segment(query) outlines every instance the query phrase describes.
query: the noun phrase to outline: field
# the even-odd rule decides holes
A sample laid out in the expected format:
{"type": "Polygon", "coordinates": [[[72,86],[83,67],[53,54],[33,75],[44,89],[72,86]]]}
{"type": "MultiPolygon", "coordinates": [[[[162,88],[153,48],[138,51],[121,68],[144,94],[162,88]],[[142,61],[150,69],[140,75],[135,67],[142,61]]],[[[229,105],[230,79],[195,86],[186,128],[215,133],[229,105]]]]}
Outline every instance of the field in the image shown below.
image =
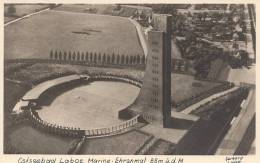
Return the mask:
{"type": "MultiPolygon", "coordinates": [[[[106,68],[94,67],[90,67],[78,65],[74,65],[56,64],[40,63],[36,63],[26,67],[25,68],[21,68],[12,73],[5,74],[5,77],[7,77],[14,80],[20,80],[18,81],[28,82],[40,79],[45,77],[48,76],[60,73],[67,73],[65,72],[77,73],[79,74],[88,72],[91,73],[101,73],[99,72],[106,73],[104,72],[111,73],[119,74],[123,75],[126,74],[134,77],[140,79],[143,77],[143,71],[126,69],[106,68]]],[[[16,65],[17,63],[12,63],[5,67],[10,67],[14,64],[16,65]]]]}
{"type": "Polygon", "coordinates": [[[10,142],[12,147],[23,153],[44,154],[66,154],[76,139],[73,138],[63,137],[51,134],[35,129],[29,124],[22,124],[16,127],[11,133],[9,137],[10,142]]]}
{"type": "Polygon", "coordinates": [[[4,129],[7,133],[11,124],[10,118],[10,114],[12,111],[12,110],[15,105],[20,99],[30,88],[29,86],[21,85],[10,82],[5,80],[4,83],[4,129]]]}
{"type": "Polygon", "coordinates": [[[182,74],[173,74],[172,72],[171,77],[171,90],[172,100],[178,103],[190,97],[201,93],[211,89],[221,84],[219,83],[212,82],[206,81],[196,80],[193,76],[182,74]]]}
{"type": "Polygon", "coordinates": [[[116,6],[117,5],[105,4],[82,4],[78,5],[74,4],[64,4],[60,6],[55,8],[55,10],[65,11],[76,12],[81,12],[83,13],[90,12],[89,9],[94,9],[96,14],[103,14],[112,15],[112,13],[114,9],[116,6]]]}
{"type": "Polygon", "coordinates": [[[153,146],[146,152],[146,154],[151,155],[168,155],[172,154],[175,145],[174,144],[161,139],[160,139],[158,140],[157,140],[153,146]]]}
{"type": "MultiPolygon", "coordinates": [[[[92,73],[95,72],[106,72],[125,75],[129,75],[137,78],[142,80],[144,74],[143,71],[137,70],[121,69],[109,68],[105,68],[89,67],[77,65],[67,65],[53,64],[39,63],[27,67],[23,69],[19,69],[18,71],[9,77],[15,80],[28,81],[33,81],[40,78],[44,78],[44,76],[49,76],[47,75],[68,72],[73,72],[77,73],[88,72],[92,73]]],[[[193,76],[183,74],[179,74],[171,73],[171,91],[172,99],[177,103],[188,98],[192,96],[208,90],[220,84],[220,83],[205,81],[196,80],[193,76]]]]}
{"type": "Polygon", "coordinates": [[[109,16],[91,14],[70,12],[50,10],[9,25],[4,30],[5,37],[4,38],[5,45],[4,46],[5,59],[24,58],[49,58],[51,50],[78,52],[91,52],[111,54],[113,53],[118,54],[136,55],[143,54],[143,52],[139,42],[135,27],[128,19],[124,18],[109,16]]]}
{"type": "Polygon", "coordinates": [[[100,139],[87,139],[85,143],[82,147],[81,152],[83,154],[97,154],[110,155],[114,154],[121,155],[131,155],[135,153],[145,142],[145,141],[149,139],[149,135],[142,133],[144,132],[136,131],[135,130],[124,134],[111,137],[107,137],[100,139]]]}
{"type": "Polygon", "coordinates": [[[12,20],[18,17],[21,17],[28,14],[35,12],[37,10],[44,9],[42,8],[48,7],[48,5],[38,4],[39,5],[35,4],[31,5],[30,4],[26,4],[20,5],[22,4],[16,5],[15,4],[13,5],[16,11],[14,14],[10,15],[8,15],[8,9],[10,5],[5,5],[4,8],[5,17],[4,18],[4,22],[7,22],[12,20]]]}
{"type": "Polygon", "coordinates": [[[68,11],[73,12],[92,13],[107,15],[114,15],[124,17],[131,17],[136,12],[134,11],[140,10],[144,11],[146,13],[151,13],[151,11],[152,9],[148,7],[137,5],[120,5],[119,9],[118,6],[114,4],[85,4],[81,5],[69,4],[64,4],[56,8],[55,9],[55,10],[68,11]]]}

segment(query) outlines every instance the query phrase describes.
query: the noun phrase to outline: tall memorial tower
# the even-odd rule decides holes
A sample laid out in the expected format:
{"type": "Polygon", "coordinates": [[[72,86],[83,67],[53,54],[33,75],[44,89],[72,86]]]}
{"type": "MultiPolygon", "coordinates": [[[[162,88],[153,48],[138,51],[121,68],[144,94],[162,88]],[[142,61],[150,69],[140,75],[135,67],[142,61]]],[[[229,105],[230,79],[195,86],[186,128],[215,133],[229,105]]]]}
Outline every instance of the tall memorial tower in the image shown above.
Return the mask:
{"type": "Polygon", "coordinates": [[[144,120],[152,124],[161,125],[164,127],[168,127],[171,119],[171,22],[171,15],[153,14],[153,29],[148,32],[148,51],[145,74],[144,75],[143,84],[139,94],[133,106],[125,110],[128,113],[132,113],[141,115],[144,120]]]}
{"type": "Polygon", "coordinates": [[[141,113],[144,119],[151,123],[158,123],[163,125],[163,127],[167,127],[170,121],[171,117],[171,22],[171,16],[167,15],[161,15],[154,14],[153,19],[154,29],[148,33],[148,45],[149,49],[148,52],[146,69],[142,87],[139,98],[143,101],[143,108],[141,113]]]}

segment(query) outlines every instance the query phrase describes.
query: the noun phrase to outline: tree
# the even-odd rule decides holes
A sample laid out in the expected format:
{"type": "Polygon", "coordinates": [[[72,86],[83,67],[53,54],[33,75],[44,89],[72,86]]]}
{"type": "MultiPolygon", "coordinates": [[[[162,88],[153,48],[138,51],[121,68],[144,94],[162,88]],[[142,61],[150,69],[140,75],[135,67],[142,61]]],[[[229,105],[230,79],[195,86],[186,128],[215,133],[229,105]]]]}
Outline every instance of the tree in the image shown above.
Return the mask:
{"type": "Polygon", "coordinates": [[[76,54],[74,50],[72,57],[73,60],[76,60],[76,54]]]}
{"type": "Polygon", "coordinates": [[[10,4],[8,8],[8,11],[7,11],[9,15],[14,15],[16,13],[16,9],[14,5],[12,4],[10,4]]]}
{"type": "Polygon", "coordinates": [[[50,55],[50,59],[53,59],[53,51],[51,49],[50,55]]]}
{"type": "Polygon", "coordinates": [[[60,50],[59,55],[59,60],[62,60],[62,52],[60,50]]]}
{"type": "Polygon", "coordinates": [[[141,64],[145,64],[145,55],[142,55],[141,60],[141,64]]]}
{"type": "Polygon", "coordinates": [[[136,55],[134,56],[133,57],[132,63],[135,64],[136,62],[136,55]]]}
{"type": "Polygon", "coordinates": [[[98,61],[100,64],[101,60],[101,53],[99,53],[98,56],[98,61]]]}
{"type": "Polygon", "coordinates": [[[115,56],[113,52],[112,54],[111,63],[114,64],[115,60],[115,56]]]}
{"type": "Polygon", "coordinates": [[[110,55],[107,55],[107,62],[109,65],[110,61],[110,55]]]}
{"type": "Polygon", "coordinates": [[[85,60],[88,61],[89,60],[88,53],[87,51],[85,55],[85,60]]]}
{"type": "Polygon", "coordinates": [[[137,64],[140,64],[140,55],[137,55],[136,59],[137,57],[137,64]]]}
{"type": "Polygon", "coordinates": [[[84,61],[84,53],[82,51],[81,56],[81,60],[84,61]]]}
{"type": "Polygon", "coordinates": [[[94,63],[98,62],[97,61],[97,55],[95,51],[94,56],[94,63]]]}
{"type": "Polygon", "coordinates": [[[123,54],[121,57],[121,64],[125,64],[125,56],[123,54]]]}
{"type": "Polygon", "coordinates": [[[187,31],[185,34],[186,41],[191,43],[192,42],[196,42],[197,38],[197,36],[194,32],[190,31],[187,31]]]}
{"type": "Polygon", "coordinates": [[[133,61],[133,57],[134,56],[130,55],[129,62],[129,64],[134,64],[133,61]]]}
{"type": "Polygon", "coordinates": [[[120,64],[120,55],[117,55],[117,59],[116,63],[119,64],[120,64]]]}
{"type": "Polygon", "coordinates": [[[69,51],[69,54],[68,59],[71,60],[72,56],[71,55],[71,51],[69,51]]]}
{"type": "Polygon", "coordinates": [[[93,55],[91,51],[90,53],[90,57],[89,61],[92,61],[93,57],[93,55]]]}
{"type": "Polygon", "coordinates": [[[80,52],[78,50],[77,55],[77,59],[79,62],[80,58],[80,52]]]}
{"type": "Polygon", "coordinates": [[[58,58],[58,54],[56,50],[55,53],[55,57],[54,55],[56,61],[58,58]]]}
{"type": "Polygon", "coordinates": [[[106,54],[104,53],[102,58],[102,62],[105,63],[106,63],[106,54]]]}
{"type": "Polygon", "coordinates": [[[126,64],[130,64],[127,62],[129,62],[129,58],[127,54],[126,56],[125,61],[126,64]]]}
{"type": "Polygon", "coordinates": [[[67,60],[67,55],[66,50],[63,55],[63,60],[67,60]]]}

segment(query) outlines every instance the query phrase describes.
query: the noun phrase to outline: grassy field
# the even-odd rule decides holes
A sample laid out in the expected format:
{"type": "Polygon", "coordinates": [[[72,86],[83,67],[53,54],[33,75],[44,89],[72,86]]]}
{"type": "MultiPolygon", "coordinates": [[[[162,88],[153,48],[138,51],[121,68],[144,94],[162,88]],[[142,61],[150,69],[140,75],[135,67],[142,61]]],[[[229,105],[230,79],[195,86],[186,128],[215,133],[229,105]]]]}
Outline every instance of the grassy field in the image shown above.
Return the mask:
{"type": "Polygon", "coordinates": [[[30,88],[30,87],[23,85],[13,83],[5,80],[4,83],[4,109],[6,112],[7,113],[11,113],[12,110],[16,103],[30,88]]]}
{"type": "Polygon", "coordinates": [[[135,27],[128,19],[124,18],[100,15],[92,14],[70,12],[50,10],[34,16],[27,18],[5,27],[4,32],[5,35],[4,40],[4,47],[5,59],[24,58],[49,58],[51,50],[78,52],[92,52],[112,54],[112,53],[119,54],[135,55],[144,53],[143,52],[139,42],[135,27]]]}
{"type": "Polygon", "coordinates": [[[55,8],[55,10],[65,11],[76,12],[80,12],[84,13],[89,12],[89,9],[95,9],[95,13],[98,14],[103,14],[112,15],[113,11],[116,6],[117,5],[105,4],[79,4],[81,5],[73,4],[64,4],[60,6],[55,8]]]}
{"type": "MultiPolygon", "coordinates": [[[[9,77],[15,80],[28,81],[33,81],[37,79],[43,78],[48,75],[53,74],[68,72],[73,72],[77,73],[88,72],[92,73],[105,72],[113,73],[117,74],[128,75],[135,77],[142,80],[144,74],[143,71],[137,70],[121,69],[109,68],[105,68],[89,67],[77,65],[68,65],[54,64],[38,63],[31,66],[29,66],[23,69],[20,69],[9,77]]],[[[188,98],[192,96],[208,90],[219,85],[220,83],[196,80],[193,76],[183,74],[179,74],[171,73],[171,91],[172,99],[177,103],[188,98]]]]}
{"type": "MultiPolygon", "coordinates": [[[[9,134],[12,127],[12,123],[11,119],[10,114],[11,113],[13,108],[18,101],[30,88],[31,87],[24,86],[10,82],[5,80],[4,83],[4,106],[3,110],[4,114],[4,140],[6,145],[6,143],[8,144],[7,140],[8,134],[9,134]]],[[[8,147],[6,146],[5,146],[4,147],[5,152],[8,147]]]]}
{"type": "MultiPolygon", "coordinates": [[[[44,8],[50,6],[46,4],[47,5],[39,4],[15,4],[13,5],[15,9],[16,10],[14,14],[11,15],[13,16],[5,16],[4,18],[4,22],[7,22],[14,19],[18,17],[21,17],[28,14],[32,13],[36,11],[44,8]]],[[[4,14],[7,15],[8,15],[8,9],[10,6],[10,4],[8,4],[4,6],[4,14]]]]}
{"type": "Polygon", "coordinates": [[[63,137],[43,132],[34,128],[29,124],[21,124],[14,128],[9,137],[10,142],[12,147],[23,153],[42,154],[66,154],[68,151],[70,147],[76,139],[67,137],[63,137]]]}
{"type": "Polygon", "coordinates": [[[149,139],[149,135],[143,133],[139,131],[132,131],[125,134],[115,136],[111,137],[107,137],[100,139],[87,139],[85,143],[82,147],[81,152],[83,154],[99,154],[110,155],[114,154],[121,155],[131,155],[135,153],[145,142],[145,141],[149,139]]]}
{"type": "Polygon", "coordinates": [[[160,139],[159,140],[155,142],[155,143],[146,153],[146,154],[151,155],[169,155],[173,153],[174,147],[175,145],[173,143],[160,139]]]}
{"type": "Polygon", "coordinates": [[[4,22],[8,22],[13,20],[17,18],[18,17],[14,17],[6,16],[4,18],[4,22]]]}
{"type": "Polygon", "coordinates": [[[151,13],[152,9],[148,7],[137,5],[120,5],[120,9],[117,8],[118,6],[114,4],[82,4],[78,5],[72,4],[64,4],[60,6],[54,9],[57,10],[73,12],[92,13],[107,15],[112,15],[124,17],[131,17],[136,12],[134,11],[140,10],[144,11],[146,13],[151,13]]]}
{"type": "MultiPolygon", "coordinates": [[[[19,80],[24,82],[28,82],[36,80],[43,78],[52,74],[63,73],[68,72],[77,73],[79,74],[88,72],[91,73],[97,73],[101,72],[105,73],[105,72],[118,74],[122,74],[122,75],[126,74],[134,77],[140,79],[143,77],[143,71],[138,70],[122,69],[110,68],[90,67],[78,65],[69,65],[55,64],[41,63],[37,63],[30,66],[24,67],[26,68],[21,68],[12,73],[4,74],[9,78],[15,80],[19,80]]],[[[8,66],[8,67],[12,67],[13,63],[8,66]]]]}
{"type": "Polygon", "coordinates": [[[173,101],[174,101],[177,103],[178,103],[188,98],[197,94],[199,94],[202,92],[204,92],[213,88],[221,84],[219,83],[212,82],[206,81],[196,80],[193,76],[182,74],[172,74],[171,77],[171,93],[173,101]]]}

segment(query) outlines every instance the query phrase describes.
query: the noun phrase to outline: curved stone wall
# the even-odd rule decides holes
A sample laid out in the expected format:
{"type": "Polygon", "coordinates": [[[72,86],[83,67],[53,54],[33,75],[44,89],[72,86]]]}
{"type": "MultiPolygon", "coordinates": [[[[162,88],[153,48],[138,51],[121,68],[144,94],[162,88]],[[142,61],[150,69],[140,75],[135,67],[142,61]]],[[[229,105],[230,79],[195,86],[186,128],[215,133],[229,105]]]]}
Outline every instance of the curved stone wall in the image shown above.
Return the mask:
{"type": "Polygon", "coordinates": [[[95,73],[91,74],[91,76],[89,80],[91,81],[100,80],[106,80],[115,81],[119,81],[131,84],[136,86],[140,88],[142,87],[142,81],[139,80],[129,76],[126,75],[122,76],[124,75],[119,75],[108,73],[102,73],[94,74],[95,73]]]}
{"type": "Polygon", "coordinates": [[[47,132],[55,133],[56,134],[65,136],[78,137],[82,137],[84,135],[84,131],[80,130],[79,128],[67,127],[62,126],[54,124],[52,124],[42,120],[41,118],[36,115],[35,115],[34,111],[30,108],[28,112],[28,114],[29,118],[34,126],[38,128],[47,132]]]}
{"type": "MultiPolygon", "coordinates": [[[[43,120],[38,116],[36,111],[34,110],[34,106],[29,106],[31,102],[29,102],[27,107],[28,109],[24,111],[31,122],[32,122],[33,126],[34,126],[42,130],[60,135],[74,137],[80,137],[84,136],[89,137],[100,137],[114,135],[123,133],[130,130],[131,128],[135,126],[138,122],[139,115],[136,116],[122,123],[107,127],[103,128],[91,129],[83,130],[79,128],[61,126],[56,124],[52,124],[43,120]]],[[[66,83],[68,82],[72,82],[76,80],[81,80],[83,79],[91,82],[92,81],[102,80],[117,81],[128,83],[136,86],[140,88],[142,86],[142,82],[132,77],[106,73],[101,73],[97,74],[90,74],[90,76],[86,75],[77,75],[61,77],[59,81],[59,78],[53,80],[57,80],[57,82],[50,82],[53,84],[48,84],[50,81],[45,82],[40,84],[44,84],[42,87],[36,89],[40,89],[36,92],[36,98],[33,99],[33,101],[38,98],[39,98],[41,94],[50,89],[60,84],[66,83]]],[[[30,101],[30,99],[27,100],[30,101]]]]}
{"type": "Polygon", "coordinates": [[[136,125],[138,122],[139,115],[136,116],[122,123],[107,127],[103,128],[100,128],[83,130],[79,128],[61,126],[56,124],[52,124],[48,122],[44,121],[38,116],[36,115],[34,111],[30,108],[28,111],[28,116],[34,126],[44,131],[60,135],[74,137],[80,137],[84,136],[89,137],[100,137],[114,135],[123,133],[127,131],[136,125]]]}

